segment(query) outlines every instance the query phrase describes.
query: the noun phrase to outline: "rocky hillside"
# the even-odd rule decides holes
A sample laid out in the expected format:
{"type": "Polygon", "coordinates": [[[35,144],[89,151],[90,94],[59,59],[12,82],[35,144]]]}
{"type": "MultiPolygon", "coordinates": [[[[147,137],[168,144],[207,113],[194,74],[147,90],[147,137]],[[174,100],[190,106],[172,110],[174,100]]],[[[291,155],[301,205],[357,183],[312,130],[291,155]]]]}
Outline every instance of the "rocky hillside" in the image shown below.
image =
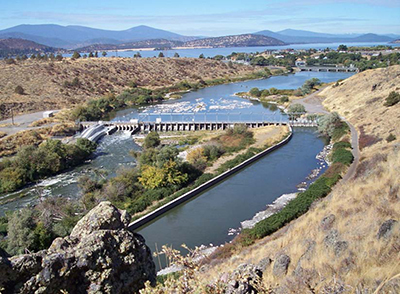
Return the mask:
{"type": "Polygon", "coordinates": [[[3,57],[19,55],[35,53],[39,52],[42,53],[47,53],[56,52],[58,49],[40,44],[32,41],[22,39],[14,38],[8,38],[6,39],[0,39],[0,58],[3,57]]]}
{"type": "Polygon", "coordinates": [[[185,42],[183,46],[188,47],[216,47],[214,48],[223,47],[240,47],[263,46],[267,46],[284,45],[285,43],[279,40],[274,38],[261,35],[247,34],[243,34],[241,35],[237,35],[218,37],[209,38],[201,39],[185,42]]]}
{"type": "Polygon", "coordinates": [[[29,112],[50,109],[57,109],[65,107],[70,107],[91,98],[98,97],[110,93],[121,93],[123,89],[127,87],[130,82],[134,82],[139,86],[154,88],[173,85],[184,80],[193,81],[242,76],[257,71],[254,67],[235,64],[230,65],[222,62],[207,59],[171,58],[147,58],[143,59],[123,58],[90,58],[92,59],[64,60],[60,62],[33,61],[29,60],[15,64],[8,65],[1,61],[0,72],[0,117],[12,107],[15,115],[18,112],[29,112]],[[22,86],[23,94],[17,94],[15,90],[17,86],[22,86]]]}
{"type": "Polygon", "coordinates": [[[154,284],[156,277],[155,267],[150,250],[146,245],[143,236],[130,232],[127,228],[131,217],[124,211],[120,211],[108,202],[102,202],[78,222],[69,237],[55,239],[49,249],[37,253],[20,255],[7,258],[4,254],[0,255],[0,287],[1,293],[137,293],[144,285],[147,280],[154,284]]]}
{"type": "Polygon", "coordinates": [[[400,183],[398,179],[400,168],[400,102],[392,106],[383,106],[390,91],[400,92],[400,66],[393,66],[388,68],[366,71],[328,88],[322,93],[326,98],[324,103],[326,107],[346,117],[359,130],[361,154],[355,177],[345,182],[339,182],[328,196],[314,205],[309,212],[280,230],[249,247],[244,248],[230,258],[212,261],[201,269],[195,276],[193,283],[197,287],[205,289],[210,285],[224,293],[287,293],[400,293],[400,183]]]}

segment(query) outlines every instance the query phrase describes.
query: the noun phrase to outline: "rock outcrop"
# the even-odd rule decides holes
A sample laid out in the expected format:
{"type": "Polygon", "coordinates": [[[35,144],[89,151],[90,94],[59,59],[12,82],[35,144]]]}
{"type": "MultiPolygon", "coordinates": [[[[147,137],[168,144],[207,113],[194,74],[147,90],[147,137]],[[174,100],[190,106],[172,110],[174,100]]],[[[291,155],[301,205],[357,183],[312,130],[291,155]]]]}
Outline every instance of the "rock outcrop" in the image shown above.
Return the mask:
{"type": "Polygon", "coordinates": [[[55,239],[49,249],[36,253],[17,256],[10,258],[0,257],[0,289],[3,288],[3,293],[134,293],[143,287],[146,280],[155,283],[156,273],[150,250],[146,245],[142,236],[129,231],[127,226],[131,217],[125,212],[117,209],[109,202],[102,202],[77,223],[70,236],[55,239]]]}

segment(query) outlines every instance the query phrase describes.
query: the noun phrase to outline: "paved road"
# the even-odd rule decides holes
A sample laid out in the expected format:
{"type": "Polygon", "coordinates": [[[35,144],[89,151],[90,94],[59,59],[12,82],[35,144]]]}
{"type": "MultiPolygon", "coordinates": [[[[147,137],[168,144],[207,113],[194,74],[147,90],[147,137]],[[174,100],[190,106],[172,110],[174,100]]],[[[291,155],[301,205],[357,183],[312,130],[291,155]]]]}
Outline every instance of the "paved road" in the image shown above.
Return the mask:
{"type": "Polygon", "coordinates": [[[39,120],[43,118],[43,113],[46,111],[41,111],[39,112],[38,112],[16,116],[14,118],[14,126],[10,124],[12,124],[12,118],[0,121],[0,125],[10,125],[5,127],[0,127],[0,131],[7,133],[7,135],[9,135],[17,133],[17,132],[29,129],[36,129],[41,127],[29,127],[30,124],[35,121],[39,120]]]}
{"type": "MultiPolygon", "coordinates": [[[[353,162],[350,166],[346,174],[343,178],[344,183],[352,178],[353,178],[356,172],[360,157],[359,147],[358,140],[358,133],[355,127],[343,117],[340,118],[349,125],[351,133],[352,153],[354,158],[353,162]]],[[[326,88],[325,86],[319,90],[309,95],[304,98],[294,101],[297,103],[304,105],[308,113],[325,113],[323,114],[329,113],[323,107],[322,102],[325,98],[317,96],[322,90],[326,88]]]]}

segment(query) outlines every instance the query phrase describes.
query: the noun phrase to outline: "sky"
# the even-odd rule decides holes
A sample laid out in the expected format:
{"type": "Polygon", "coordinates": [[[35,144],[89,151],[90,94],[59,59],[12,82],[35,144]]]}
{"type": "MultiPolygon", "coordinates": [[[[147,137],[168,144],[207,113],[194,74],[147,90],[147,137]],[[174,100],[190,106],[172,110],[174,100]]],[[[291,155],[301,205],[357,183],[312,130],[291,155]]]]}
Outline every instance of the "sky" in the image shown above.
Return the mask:
{"type": "Polygon", "coordinates": [[[183,35],[202,36],[215,36],[256,32],[263,30],[277,31],[289,28],[294,29],[328,33],[391,33],[400,34],[400,0],[255,0],[205,0],[195,1],[187,0],[183,1],[173,0],[120,0],[116,1],[90,0],[0,0],[0,30],[21,24],[41,24],[80,25],[103,29],[118,30],[123,30],[139,25],[146,25],[175,32],[183,35]]]}

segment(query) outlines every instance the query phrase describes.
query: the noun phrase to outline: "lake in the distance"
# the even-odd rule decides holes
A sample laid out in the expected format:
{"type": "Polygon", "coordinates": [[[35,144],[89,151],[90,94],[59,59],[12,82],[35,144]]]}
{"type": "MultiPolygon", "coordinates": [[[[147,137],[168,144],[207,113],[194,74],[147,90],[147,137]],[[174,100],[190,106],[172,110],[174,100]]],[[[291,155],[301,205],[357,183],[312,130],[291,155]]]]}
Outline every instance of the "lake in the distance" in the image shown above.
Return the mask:
{"type": "MultiPolygon", "coordinates": [[[[140,53],[142,57],[157,57],[161,51],[165,57],[173,57],[177,52],[180,57],[197,58],[202,54],[206,57],[213,57],[217,55],[221,55],[225,56],[229,55],[233,52],[250,53],[262,52],[268,50],[294,49],[298,50],[303,49],[307,50],[312,48],[314,49],[321,50],[326,48],[337,49],[339,45],[344,44],[348,46],[356,46],[369,47],[381,45],[388,45],[394,47],[399,47],[400,44],[392,44],[384,42],[375,42],[353,43],[340,42],[342,43],[324,43],[302,44],[293,44],[278,46],[245,47],[212,48],[194,49],[186,49],[156,50],[144,50],[140,51],[134,49],[130,51],[107,51],[107,57],[111,57],[115,56],[122,57],[131,57],[138,52],[140,53]]],[[[64,54],[63,57],[71,57],[73,54],[64,54]]]]}

